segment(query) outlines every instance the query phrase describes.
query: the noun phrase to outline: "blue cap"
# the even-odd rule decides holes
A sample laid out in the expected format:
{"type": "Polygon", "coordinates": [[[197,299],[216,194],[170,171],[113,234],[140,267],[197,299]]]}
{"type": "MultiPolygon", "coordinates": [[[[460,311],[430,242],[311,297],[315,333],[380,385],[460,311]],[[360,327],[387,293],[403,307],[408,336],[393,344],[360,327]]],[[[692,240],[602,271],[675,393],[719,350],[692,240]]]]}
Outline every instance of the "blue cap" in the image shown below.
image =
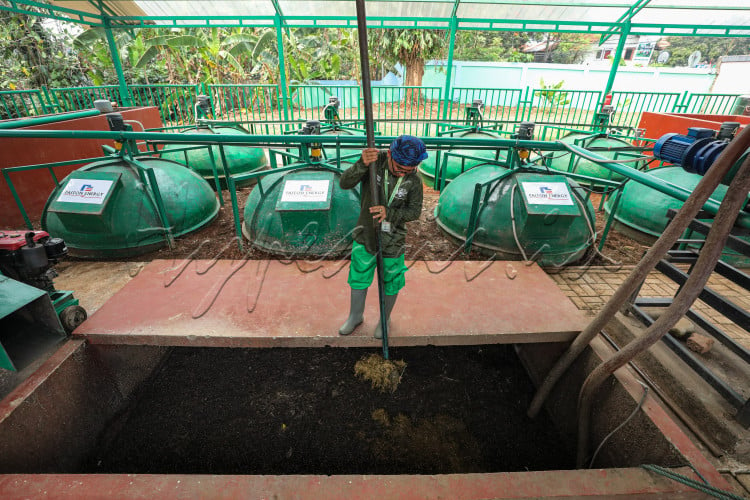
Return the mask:
{"type": "Polygon", "coordinates": [[[421,139],[410,135],[402,135],[392,142],[390,146],[391,158],[397,163],[404,166],[415,167],[424,160],[428,158],[428,156],[425,145],[421,139]]]}

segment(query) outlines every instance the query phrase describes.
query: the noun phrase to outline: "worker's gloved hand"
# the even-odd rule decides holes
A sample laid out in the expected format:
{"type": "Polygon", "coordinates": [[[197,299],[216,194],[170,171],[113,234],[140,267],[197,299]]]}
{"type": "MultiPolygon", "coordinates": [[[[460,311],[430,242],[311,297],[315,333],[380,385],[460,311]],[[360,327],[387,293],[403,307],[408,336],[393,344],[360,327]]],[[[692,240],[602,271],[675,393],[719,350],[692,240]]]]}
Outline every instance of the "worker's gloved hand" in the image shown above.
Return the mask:
{"type": "MultiPolygon", "coordinates": [[[[381,205],[377,205],[379,206],[374,206],[369,209],[370,213],[373,214],[373,218],[375,222],[380,223],[386,218],[386,207],[381,205]]],[[[364,158],[364,152],[363,155],[364,158]]]]}
{"type": "Polygon", "coordinates": [[[378,148],[367,148],[362,151],[361,157],[362,161],[365,165],[369,165],[377,160],[379,152],[378,148]]]}

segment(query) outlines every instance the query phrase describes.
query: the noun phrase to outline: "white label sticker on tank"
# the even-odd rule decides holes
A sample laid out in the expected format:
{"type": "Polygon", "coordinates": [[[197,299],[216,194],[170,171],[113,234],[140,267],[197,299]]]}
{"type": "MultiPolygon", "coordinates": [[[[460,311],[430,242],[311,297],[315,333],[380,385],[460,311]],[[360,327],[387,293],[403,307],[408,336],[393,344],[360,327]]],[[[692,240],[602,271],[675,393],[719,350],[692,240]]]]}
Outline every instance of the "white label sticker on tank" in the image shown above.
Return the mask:
{"type": "Polygon", "coordinates": [[[108,180],[86,179],[70,179],[57,200],[59,202],[85,203],[90,204],[102,204],[111,188],[114,181],[108,180]]]}
{"type": "Polygon", "coordinates": [[[567,184],[563,182],[522,182],[523,189],[525,193],[527,202],[531,204],[552,205],[574,205],[567,184]]]}
{"type": "Polygon", "coordinates": [[[293,180],[286,180],[281,199],[282,202],[326,202],[329,188],[330,180],[301,180],[295,179],[293,180]]]}

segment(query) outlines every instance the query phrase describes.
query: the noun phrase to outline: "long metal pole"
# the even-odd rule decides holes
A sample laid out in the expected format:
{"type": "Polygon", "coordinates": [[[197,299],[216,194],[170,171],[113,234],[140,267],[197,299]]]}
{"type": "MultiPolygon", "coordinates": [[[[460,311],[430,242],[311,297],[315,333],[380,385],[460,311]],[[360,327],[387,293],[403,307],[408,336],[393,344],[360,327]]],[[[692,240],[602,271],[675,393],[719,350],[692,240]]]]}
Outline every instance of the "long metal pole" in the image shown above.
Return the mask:
{"type": "MultiPolygon", "coordinates": [[[[365,0],[356,0],[357,24],[360,53],[361,77],[365,118],[365,128],[368,148],[374,148],[374,129],[372,107],[372,97],[370,81],[369,61],[365,4],[365,0]]],[[[374,224],[376,247],[376,256],[378,291],[382,335],[383,355],[385,360],[389,359],[388,346],[388,325],[385,304],[384,269],[381,241],[380,224],[374,224]]],[[[374,206],[380,205],[379,198],[379,193],[374,162],[369,165],[369,175],[372,204],[374,206]]]]}

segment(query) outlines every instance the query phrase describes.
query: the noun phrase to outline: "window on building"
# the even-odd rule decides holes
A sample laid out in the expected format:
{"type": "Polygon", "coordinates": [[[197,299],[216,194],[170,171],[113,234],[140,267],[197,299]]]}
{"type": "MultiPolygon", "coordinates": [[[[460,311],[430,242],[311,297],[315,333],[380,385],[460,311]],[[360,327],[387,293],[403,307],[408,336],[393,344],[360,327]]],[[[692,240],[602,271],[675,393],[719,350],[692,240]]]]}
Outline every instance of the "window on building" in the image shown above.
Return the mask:
{"type": "Polygon", "coordinates": [[[634,55],[635,49],[633,48],[628,48],[625,50],[624,59],[627,60],[632,60],[634,55]]]}

